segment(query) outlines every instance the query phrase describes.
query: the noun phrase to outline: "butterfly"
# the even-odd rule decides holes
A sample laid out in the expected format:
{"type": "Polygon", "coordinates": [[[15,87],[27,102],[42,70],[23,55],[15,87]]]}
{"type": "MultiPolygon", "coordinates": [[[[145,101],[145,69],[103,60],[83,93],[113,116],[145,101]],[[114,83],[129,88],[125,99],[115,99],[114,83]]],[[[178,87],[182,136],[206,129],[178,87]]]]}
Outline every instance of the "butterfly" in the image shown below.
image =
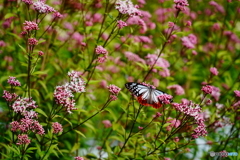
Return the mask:
{"type": "MultiPolygon", "coordinates": [[[[165,92],[155,89],[151,86],[147,86],[143,84],[132,82],[128,82],[130,83],[126,83],[125,86],[134,96],[136,96],[139,103],[145,106],[151,106],[155,108],[160,108],[163,104],[163,102],[157,97],[164,94],[166,94],[165,92]]],[[[172,99],[170,99],[170,102],[172,102],[172,99]]]]}

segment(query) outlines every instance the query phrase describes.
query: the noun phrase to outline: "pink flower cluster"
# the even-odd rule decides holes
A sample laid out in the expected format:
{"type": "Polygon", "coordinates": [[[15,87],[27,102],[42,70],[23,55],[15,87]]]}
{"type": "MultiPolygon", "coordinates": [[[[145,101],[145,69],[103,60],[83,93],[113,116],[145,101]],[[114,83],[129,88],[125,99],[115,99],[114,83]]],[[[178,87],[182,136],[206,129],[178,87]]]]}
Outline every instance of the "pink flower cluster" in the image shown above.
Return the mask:
{"type": "Polygon", "coordinates": [[[166,94],[162,94],[163,95],[159,95],[157,98],[159,99],[162,104],[170,104],[172,102],[172,98],[174,98],[170,95],[166,94]]]}
{"type": "Polygon", "coordinates": [[[235,90],[234,92],[236,97],[240,98],[240,90],[235,90]]]}
{"type": "Polygon", "coordinates": [[[56,10],[52,7],[48,6],[50,5],[44,4],[46,3],[42,0],[38,0],[38,1],[33,3],[33,6],[36,11],[41,14],[47,14],[52,12],[56,12],[56,10]]]}
{"type": "Polygon", "coordinates": [[[113,101],[117,100],[117,96],[121,90],[122,89],[116,86],[111,84],[112,85],[107,86],[107,89],[108,87],[110,94],[111,92],[110,99],[112,101],[113,101]]]}
{"type": "Polygon", "coordinates": [[[136,25],[140,27],[139,32],[143,34],[144,33],[147,31],[147,26],[145,22],[141,17],[137,16],[133,16],[129,18],[128,18],[127,22],[126,20],[127,25],[136,25]]]}
{"type": "Polygon", "coordinates": [[[31,46],[37,45],[38,44],[38,40],[34,38],[29,38],[28,40],[28,44],[31,46]]]}
{"type": "Polygon", "coordinates": [[[101,46],[97,46],[95,49],[96,54],[98,55],[102,55],[103,56],[98,56],[97,62],[98,61],[100,63],[104,63],[105,62],[107,58],[108,52],[106,49],[101,46]]]}
{"type": "Polygon", "coordinates": [[[33,3],[33,1],[31,0],[22,0],[22,2],[23,2],[28,5],[34,4],[33,3]]]}
{"type": "Polygon", "coordinates": [[[15,101],[18,96],[16,93],[11,93],[8,91],[4,90],[3,95],[2,97],[8,102],[10,102],[15,101]]]}
{"type": "Polygon", "coordinates": [[[84,158],[82,157],[77,156],[79,157],[74,157],[75,160],[84,160],[84,158]]]}
{"type": "Polygon", "coordinates": [[[11,129],[13,132],[17,132],[15,131],[19,130],[23,133],[28,133],[26,132],[31,131],[37,134],[41,135],[45,134],[45,131],[42,126],[38,121],[33,119],[27,118],[23,118],[19,121],[21,122],[15,121],[14,121],[10,123],[11,125],[11,129]]]}
{"type": "Polygon", "coordinates": [[[28,109],[34,109],[38,107],[36,104],[37,103],[33,100],[31,99],[33,98],[23,98],[19,97],[13,104],[12,107],[14,111],[14,112],[24,114],[27,110],[28,109]]]}
{"type": "Polygon", "coordinates": [[[16,81],[16,77],[9,77],[9,80],[8,78],[7,83],[11,85],[12,86],[21,86],[21,84],[17,79],[16,81]]]}
{"type": "MultiPolygon", "coordinates": [[[[146,63],[150,66],[151,66],[155,63],[156,59],[157,61],[155,65],[156,67],[160,67],[162,69],[159,71],[159,75],[163,77],[168,77],[170,76],[170,72],[168,68],[169,66],[170,68],[170,65],[168,61],[161,57],[159,59],[158,56],[155,54],[149,54],[145,57],[146,59],[146,63]]],[[[157,69],[153,69],[153,72],[157,72],[157,69]]]]}
{"type": "Polygon", "coordinates": [[[185,94],[185,92],[183,88],[179,85],[175,84],[175,85],[168,86],[167,89],[174,89],[175,91],[176,96],[177,95],[181,95],[185,94]]]}
{"type": "Polygon", "coordinates": [[[138,10],[138,6],[135,5],[134,7],[133,2],[132,4],[131,0],[117,0],[115,4],[115,8],[122,14],[128,14],[130,16],[140,16],[141,14],[142,13],[138,10]]]}
{"type": "Polygon", "coordinates": [[[118,20],[117,23],[118,28],[121,29],[126,26],[127,26],[127,23],[121,20],[118,20]]]}
{"type": "Polygon", "coordinates": [[[24,134],[20,135],[18,135],[18,142],[15,144],[20,145],[25,144],[23,145],[28,144],[32,141],[28,138],[28,135],[24,134]]]}
{"type": "Polygon", "coordinates": [[[204,122],[204,117],[203,119],[201,108],[197,105],[192,102],[185,99],[183,99],[181,103],[172,103],[172,106],[177,110],[185,114],[194,118],[195,122],[198,126],[194,129],[194,133],[192,135],[193,138],[198,138],[200,136],[206,136],[207,134],[207,133],[204,122]]]}
{"type": "Polygon", "coordinates": [[[135,54],[131,52],[127,51],[125,52],[124,53],[125,57],[126,56],[129,61],[138,62],[145,64],[145,61],[136,54],[135,54]]]}
{"type": "Polygon", "coordinates": [[[211,73],[216,76],[218,75],[218,71],[217,68],[213,67],[211,67],[210,70],[211,73]]]}
{"type": "Polygon", "coordinates": [[[73,113],[70,111],[78,109],[76,108],[75,107],[75,102],[73,93],[78,93],[85,92],[85,83],[81,77],[80,78],[80,73],[76,71],[71,71],[73,72],[68,72],[68,76],[70,77],[70,82],[65,84],[61,86],[57,86],[54,92],[54,96],[56,104],[58,104],[66,108],[66,111],[69,113],[73,113]]]}
{"type": "Polygon", "coordinates": [[[104,48],[101,46],[97,46],[95,49],[96,54],[104,54],[104,55],[108,54],[108,51],[104,48]]]}
{"type": "Polygon", "coordinates": [[[24,30],[30,32],[28,31],[37,30],[40,28],[38,28],[38,24],[34,22],[30,21],[26,21],[22,24],[24,24],[24,30]]]}
{"type": "Polygon", "coordinates": [[[197,43],[197,37],[193,34],[189,34],[191,35],[186,36],[182,38],[181,37],[182,43],[182,45],[185,46],[185,47],[190,49],[195,48],[195,46],[197,43]]]}
{"type": "Polygon", "coordinates": [[[172,130],[173,127],[176,128],[180,126],[181,125],[181,121],[174,118],[173,120],[170,116],[167,120],[167,123],[171,123],[171,124],[167,126],[166,130],[168,131],[172,130]]]}
{"type": "Polygon", "coordinates": [[[185,7],[189,5],[187,0],[174,0],[176,10],[177,9],[178,10],[185,11],[185,7]]]}
{"type": "Polygon", "coordinates": [[[205,85],[207,86],[203,86],[201,90],[206,94],[211,94],[213,90],[213,87],[209,85],[205,85]]]}
{"type": "Polygon", "coordinates": [[[63,131],[63,128],[61,124],[57,122],[54,122],[52,125],[54,135],[55,134],[56,134],[63,131]]]}

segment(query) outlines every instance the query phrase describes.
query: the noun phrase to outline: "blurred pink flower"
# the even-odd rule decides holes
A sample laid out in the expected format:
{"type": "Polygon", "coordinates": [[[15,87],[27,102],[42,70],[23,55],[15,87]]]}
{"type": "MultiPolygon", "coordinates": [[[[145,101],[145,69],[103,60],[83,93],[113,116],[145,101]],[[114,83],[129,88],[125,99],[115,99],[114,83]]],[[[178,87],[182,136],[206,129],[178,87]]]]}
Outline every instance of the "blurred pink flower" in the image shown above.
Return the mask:
{"type": "Polygon", "coordinates": [[[105,128],[109,128],[113,126],[112,125],[110,121],[108,120],[103,120],[102,123],[103,123],[105,128]]]}
{"type": "Polygon", "coordinates": [[[221,96],[220,89],[218,87],[212,86],[212,91],[211,95],[217,102],[219,100],[220,94],[221,96]]]}
{"type": "Polygon", "coordinates": [[[235,90],[234,92],[236,97],[238,97],[239,99],[240,95],[240,90],[235,90]]]}
{"type": "Polygon", "coordinates": [[[39,56],[43,56],[44,54],[44,52],[43,51],[39,51],[38,54],[39,56]]]}
{"type": "Polygon", "coordinates": [[[177,95],[181,95],[185,94],[185,92],[183,88],[179,85],[175,84],[175,85],[168,86],[167,89],[174,89],[175,91],[176,96],[177,95]]]}
{"type": "Polygon", "coordinates": [[[182,42],[182,45],[186,47],[192,49],[190,48],[195,48],[195,46],[197,43],[197,37],[195,35],[191,34],[185,37],[181,38],[182,42]]]}
{"type": "Polygon", "coordinates": [[[218,72],[217,68],[213,67],[211,67],[210,70],[211,73],[216,76],[217,74],[218,76],[218,72]]]}
{"type": "Polygon", "coordinates": [[[214,6],[217,11],[221,13],[225,13],[224,7],[220,5],[214,1],[211,1],[210,0],[209,5],[214,6]]]}
{"type": "Polygon", "coordinates": [[[127,23],[121,20],[118,20],[117,23],[118,28],[121,29],[126,26],[127,26],[127,23]]]}
{"type": "Polygon", "coordinates": [[[127,61],[140,62],[144,64],[145,64],[145,61],[136,54],[135,54],[131,52],[127,52],[129,51],[125,52],[124,53],[127,58],[129,60],[127,61]]]}
{"type": "Polygon", "coordinates": [[[95,49],[96,54],[105,54],[103,55],[108,54],[108,51],[104,48],[101,46],[97,46],[95,49]]]}
{"type": "Polygon", "coordinates": [[[79,156],[78,157],[74,157],[75,160],[84,160],[84,158],[79,156]]]}
{"type": "Polygon", "coordinates": [[[8,91],[4,90],[3,92],[3,96],[2,97],[8,102],[10,102],[15,101],[18,96],[16,93],[11,93],[8,91]]]}
{"type": "Polygon", "coordinates": [[[33,3],[33,5],[34,9],[41,14],[47,14],[52,12],[56,12],[56,10],[52,7],[48,6],[50,5],[44,4],[46,3],[40,0],[39,0],[33,3]]]}
{"type": "Polygon", "coordinates": [[[177,9],[178,10],[185,11],[185,7],[189,5],[187,0],[174,0],[176,10],[177,9]]]}
{"type": "Polygon", "coordinates": [[[138,125],[138,129],[141,130],[144,128],[140,126],[139,127],[138,125]]]}
{"type": "Polygon", "coordinates": [[[117,0],[115,4],[115,9],[116,9],[122,14],[128,14],[130,16],[140,16],[141,14],[141,12],[139,11],[137,6],[136,5],[134,6],[132,2],[130,1],[132,0],[117,0]]]}
{"type": "Polygon", "coordinates": [[[31,0],[22,0],[22,2],[23,2],[28,5],[34,4],[33,3],[33,1],[31,0]]]}

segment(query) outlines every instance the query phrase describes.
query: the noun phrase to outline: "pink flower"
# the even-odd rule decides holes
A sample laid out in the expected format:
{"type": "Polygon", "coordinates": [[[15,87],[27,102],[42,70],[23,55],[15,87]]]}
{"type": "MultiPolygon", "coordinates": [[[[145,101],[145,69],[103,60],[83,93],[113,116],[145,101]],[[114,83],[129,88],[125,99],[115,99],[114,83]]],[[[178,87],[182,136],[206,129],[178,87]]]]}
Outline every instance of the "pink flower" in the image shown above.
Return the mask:
{"type": "Polygon", "coordinates": [[[130,1],[132,0],[117,0],[115,4],[115,9],[116,9],[122,14],[128,14],[130,16],[140,16],[141,14],[141,13],[137,8],[139,7],[132,5],[134,4],[130,1]]]}
{"type": "Polygon", "coordinates": [[[158,98],[159,99],[161,103],[166,104],[170,104],[172,102],[172,98],[174,98],[170,95],[166,94],[161,94],[163,95],[159,95],[158,98]]]}
{"type": "Polygon", "coordinates": [[[191,21],[187,21],[186,26],[192,27],[190,26],[192,26],[192,22],[191,21]]]}
{"type": "Polygon", "coordinates": [[[54,122],[52,125],[54,135],[55,134],[56,134],[63,131],[63,128],[61,124],[57,122],[54,122]]]}
{"type": "Polygon", "coordinates": [[[103,123],[105,128],[109,128],[113,126],[112,125],[110,121],[108,120],[103,120],[102,123],[103,123]]]}
{"type": "Polygon", "coordinates": [[[219,24],[220,23],[214,23],[212,27],[213,30],[216,31],[220,30],[221,28],[219,24]]]}
{"type": "Polygon", "coordinates": [[[54,18],[59,19],[63,17],[63,15],[62,14],[58,12],[54,12],[53,15],[54,18]]]}
{"type": "Polygon", "coordinates": [[[192,50],[192,54],[195,55],[199,54],[194,50],[192,50]]]}
{"type": "Polygon", "coordinates": [[[170,118],[168,118],[167,123],[171,123],[172,124],[168,125],[166,129],[169,131],[174,127],[175,128],[179,127],[181,125],[181,121],[179,120],[174,119],[170,118]]]}
{"type": "Polygon", "coordinates": [[[234,92],[236,97],[238,97],[239,99],[240,95],[240,90],[235,90],[234,92]]]}
{"type": "Polygon", "coordinates": [[[65,83],[67,84],[69,89],[74,93],[80,93],[85,92],[85,81],[80,77],[80,73],[76,71],[70,71],[72,72],[68,72],[68,75],[70,79],[70,82],[69,83],[65,83]]]}
{"type": "Polygon", "coordinates": [[[216,76],[217,74],[218,76],[218,72],[217,68],[213,67],[211,67],[210,70],[211,73],[216,76]]]}
{"type": "Polygon", "coordinates": [[[24,117],[29,119],[38,118],[38,113],[34,112],[36,111],[31,110],[29,111],[27,111],[23,112],[24,117]]]}
{"type": "Polygon", "coordinates": [[[23,2],[28,5],[34,4],[33,3],[33,1],[31,0],[22,0],[22,2],[23,2]]]}
{"type": "Polygon", "coordinates": [[[21,86],[21,84],[17,79],[16,81],[16,77],[13,77],[9,76],[9,80],[8,78],[7,83],[11,85],[12,86],[21,86]]]}
{"type": "Polygon", "coordinates": [[[108,53],[108,51],[106,49],[101,46],[97,46],[95,49],[96,54],[102,54],[107,55],[108,53]]]}
{"type": "Polygon", "coordinates": [[[177,95],[181,95],[185,94],[185,92],[183,88],[179,85],[175,84],[175,85],[168,86],[167,89],[174,89],[175,91],[176,96],[177,95]]]}
{"type": "Polygon", "coordinates": [[[18,96],[16,93],[11,93],[5,90],[4,89],[3,96],[2,97],[8,102],[10,102],[15,101],[18,96]]]}
{"type": "Polygon", "coordinates": [[[110,100],[112,101],[116,101],[118,99],[116,95],[110,95],[110,100]]]}
{"type": "Polygon", "coordinates": [[[114,95],[118,95],[121,90],[122,89],[116,86],[111,84],[111,86],[110,84],[107,88],[110,90],[108,91],[114,95]]]}
{"type": "Polygon", "coordinates": [[[33,3],[33,6],[35,10],[41,14],[47,14],[52,12],[56,12],[56,10],[52,7],[49,6],[42,1],[41,0],[37,0],[39,1],[33,3]]]}
{"type": "Polygon", "coordinates": [[[24,134],[20,135],[18,135],[18,142],[15,144],[20,145],[24,144],[28,144],[32,141],[28,138],[28,135],[24,134]]]}
{"type": "Polygon", "coordinates": [[[33,98],[20,98],[20,97],[13,103],[12,107],[14,111],[14,112],[24,114],[24,112],[28,109],[34,109],[38,107],[36,104],[37,103],[33,100],[31,99],[33,98]]]}
{"type": "Polygon", "coordinates": [[[168,27],[170,28],[174,27],[175,24],[172,22],[168,22],[168,27]]]}
{"type": "Polygon", "coordinates": [[[39,56],[43,56],[44,54],[44,52],[43,51],[39,51],[38,54],[39,56]]]}
{"type": "Polygon", "coordinates": [[[99,63],[103,63],[107,60],[107,56],[101,56],[103,57],[98,57],[97,62],[99,63]]]}
{"type": "Polygon", "coordinates": [[[215,100],[218,101],[220,96],[221,95],[220,90],[218,87],[212,86],[212,90],[213,89],[211,94],[212,98],[213,96],[215,100]]]}
{"type": "Polygon", "coordinates": [[[186,47],[192,49],[190,48],[195,48],[195,46],[197,43],[197,37],[195,35],[191,34],[186,37],[181,38],[182,42],[182,45],[186,47]]]}
{"type": "Polygon", "coordinates": [[[140,126],[139,127],[138,125],[138,129],[141,130],[144,128],[140,126]]]}
{"type": "Polygon", "coordinates": [[[205,85],[207,86],[203,86],[201,90],[206,94],[211,94],[213,90],[213,87],[209,85],[205,85]]]}
{"type": "Polygon", "coordinates": [[[210,0],[209,5],[214,6],[217,11],[221,13],[225,13],[224,7],[220,5],[214,1],[211,1],[210,0]]]}
{"type": "Polygon", "coordinates": [[[84,160],[84,158],[79,156],[78,157],[74,157],[75,160],[84,160]]]}
{"type": "Polygon", "coordinates": [[[136,54],[135,54],[131,52],[127,51],[128,52],[124,52],[124,54],[127,58],[129,61],[137,62],[141,62],[141,63],[145,64],[145,61],[136,54]]]}
{"type": "Polygon", "coordinates": [[[176,9],[181,11],[185,11],[185,6],[188,6],[189,5],[187,0],[174,0],[175,6],[176,9]]]}
{"type": "Polygon", "coordinates": [[[174,142],[179,142],[180,139],[178,137],[174,137],[174,142]]]}
{"type": "Polygon", "coordinates": [[[19,122],[15,121],[14,121],[10,123],[11,127],[11,131],[16,132],[19,128],[19,122]]]}
{"type": "Polygon", "coordinates": [[[153,118],[157,118],[161,116],[162,114],[159,112],[157,112],[154,116],[153,114],[153,118]]]}
{"type": "Polygon", "coordinates": [[[143,34],[144,33],[147,31],[147,26],[144,20],[142,19],[140,18],[142,17],[137,16],[133,16],[129,18],[128,19],[126,22],[128,25],[138,25],[140,28],[139,32],[143,34]]]}
{"type": "Polygon", "coordinates": [[[30,32],[28,31],[37,30],[40,28],[38,28],[38,24],[34,22],[30,21],[26,21],[22,24],[24,24],[24,30],[30,32]]]}
{"type": "Polygon", "coordinates": [[[127,26],[127,23],[121,20],[118,20],[117,23],[118,28],[121,29],[126,26],[127,26]]]}
{"type": "Polygon", "coordinates": [[[28,44],[31,46],[37,45],[38,41],[37,39],[33,38],[29,38],[28,40],[28,44]]]}

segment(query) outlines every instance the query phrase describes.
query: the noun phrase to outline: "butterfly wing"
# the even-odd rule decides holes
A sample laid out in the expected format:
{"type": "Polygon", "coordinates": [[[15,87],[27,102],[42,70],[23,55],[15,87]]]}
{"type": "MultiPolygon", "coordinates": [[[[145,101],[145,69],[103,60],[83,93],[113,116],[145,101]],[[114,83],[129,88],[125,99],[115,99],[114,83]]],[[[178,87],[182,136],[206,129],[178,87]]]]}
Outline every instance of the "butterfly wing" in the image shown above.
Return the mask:
{"type": "Polygon", "coordinates": [[[159,90],[155,89],[154,89],[151,87],[146,86],[138,83],[130,82],[125,84],[126,88],[136,96],[139,103],[145,106],[151,106],[155,108],[160,108],[162,105],[163,104],[159,101],[158,96],[165,93],[159,90]]]}

